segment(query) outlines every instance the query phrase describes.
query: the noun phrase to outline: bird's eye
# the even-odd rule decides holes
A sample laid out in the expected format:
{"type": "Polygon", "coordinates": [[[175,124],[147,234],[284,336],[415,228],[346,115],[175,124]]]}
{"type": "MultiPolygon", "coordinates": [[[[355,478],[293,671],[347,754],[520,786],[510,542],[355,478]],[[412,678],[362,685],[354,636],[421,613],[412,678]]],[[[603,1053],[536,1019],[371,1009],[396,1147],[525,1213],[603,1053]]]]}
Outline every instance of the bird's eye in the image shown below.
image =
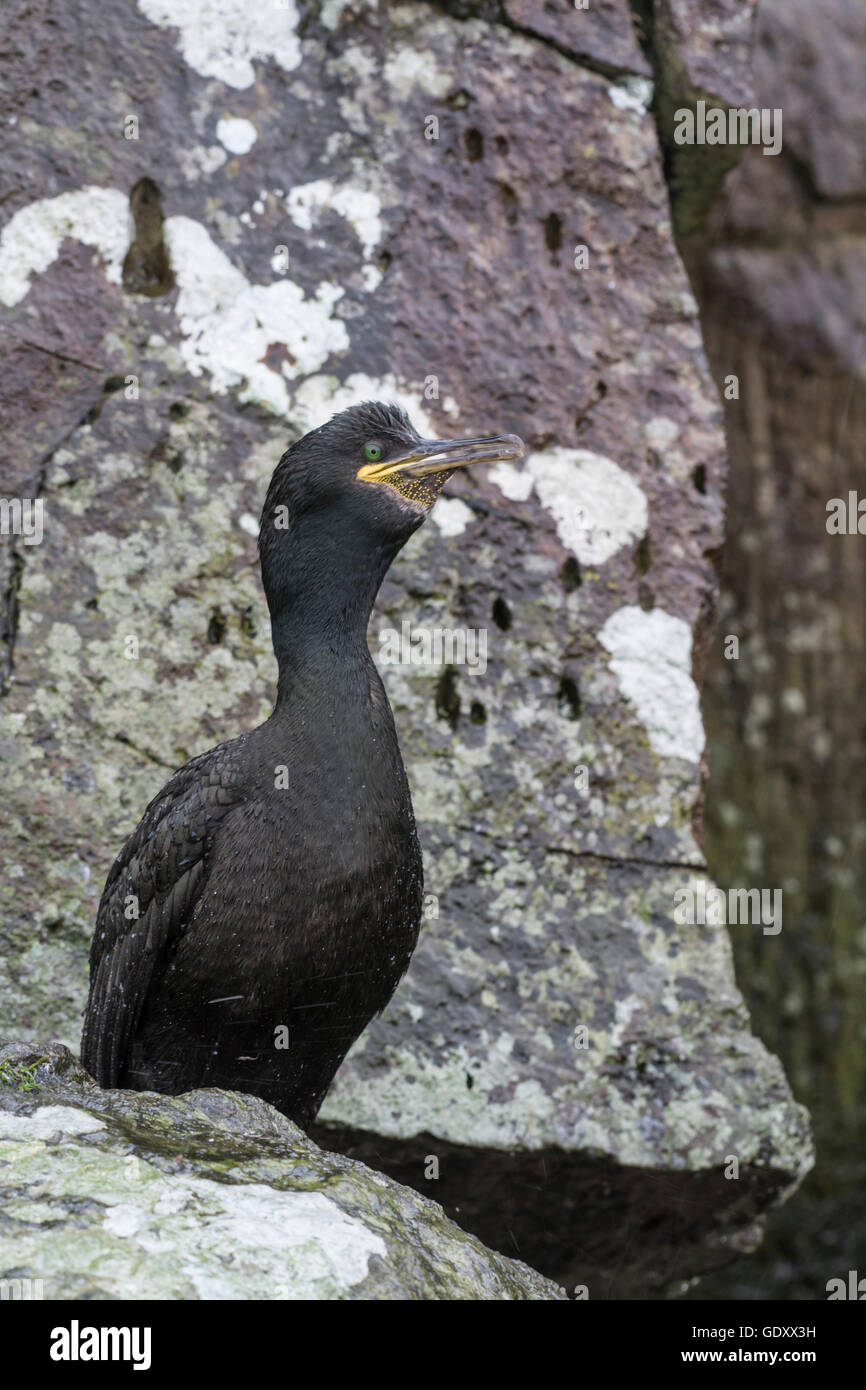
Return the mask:
{"type": "Polygon", "coordinates": [[[383,451],[381,446],[375,443],[368,443],[364,449],[365,458],[370,462],[375,463],[381,459],[383,451]]]}

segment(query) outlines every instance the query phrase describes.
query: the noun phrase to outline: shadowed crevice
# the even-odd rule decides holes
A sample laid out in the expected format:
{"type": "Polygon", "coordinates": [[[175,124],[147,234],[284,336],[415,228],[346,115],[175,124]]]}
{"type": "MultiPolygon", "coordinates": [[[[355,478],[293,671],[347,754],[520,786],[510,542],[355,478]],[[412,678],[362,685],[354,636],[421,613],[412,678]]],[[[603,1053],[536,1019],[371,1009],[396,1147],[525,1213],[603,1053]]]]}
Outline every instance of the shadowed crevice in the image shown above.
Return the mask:
{"type": "Polygon", "coordinates": [[[362,1162],[441,1204],[449,1217],[493,1249],[524,1262],[573,1292],[576,1286],[587,1285],[590,1299],[640,1299],[677,1296],[699,1271],[718,1269],[755,1248],[762,1234],[760,1214],[784,1196],[792,1176],[771,1168],[742,1165],[737,1179],[724,1177],[724,1164],[696,1171],[660,1171],[618,1165],[612,1160],[551,1148],[526,1153],[460,1146],[429,1134],[395,1138],[318,1123],[310,1133],[316,1144],[362,1162]],[[438,1160],[438,1179],[426,1178],[433,1157],[438,1160]]]}

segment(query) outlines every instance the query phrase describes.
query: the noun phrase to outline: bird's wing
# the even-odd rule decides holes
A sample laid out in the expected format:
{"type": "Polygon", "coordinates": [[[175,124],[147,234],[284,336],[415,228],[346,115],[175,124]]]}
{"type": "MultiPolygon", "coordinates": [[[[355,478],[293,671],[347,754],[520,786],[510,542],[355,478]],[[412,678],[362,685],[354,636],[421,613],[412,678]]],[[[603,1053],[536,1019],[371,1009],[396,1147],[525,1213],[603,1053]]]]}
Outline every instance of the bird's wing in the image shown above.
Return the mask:
{"type": "Polygon", "coordinates": [[[102,1087],[116,1086],[158,962],[164,967],[167,949],[189,922],[208,876],[208,861],[215,831],[225,815],[245,798],[231,775],[230,760],[223,756],[225,744],[182,767],[151,802],[109,873],[100,902],[90,955],[90,994],[85,1016],[82,1044],[82,1063],[102,1087]]]}

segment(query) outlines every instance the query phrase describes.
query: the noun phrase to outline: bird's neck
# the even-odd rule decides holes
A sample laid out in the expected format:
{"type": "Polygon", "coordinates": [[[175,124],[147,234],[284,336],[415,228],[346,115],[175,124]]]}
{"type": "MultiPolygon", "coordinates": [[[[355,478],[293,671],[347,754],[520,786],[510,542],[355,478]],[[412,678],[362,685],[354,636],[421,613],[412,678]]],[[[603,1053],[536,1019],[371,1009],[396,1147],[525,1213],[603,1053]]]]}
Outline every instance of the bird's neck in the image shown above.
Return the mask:
{"type": "Polygon", "coordinates": [[[272,639],[278,666],[277,711],[306,697],[315,700],[332,682],[348,690],[368,688],[363,678],[372,666],[366,635],[373,604],[394,552],[389,549],[371,556],[368,540],[362,545],[353,542],[351,535],[325,534],[295,537],[280,555],[280,563],[262,572],[271,617],[272,639]]]}

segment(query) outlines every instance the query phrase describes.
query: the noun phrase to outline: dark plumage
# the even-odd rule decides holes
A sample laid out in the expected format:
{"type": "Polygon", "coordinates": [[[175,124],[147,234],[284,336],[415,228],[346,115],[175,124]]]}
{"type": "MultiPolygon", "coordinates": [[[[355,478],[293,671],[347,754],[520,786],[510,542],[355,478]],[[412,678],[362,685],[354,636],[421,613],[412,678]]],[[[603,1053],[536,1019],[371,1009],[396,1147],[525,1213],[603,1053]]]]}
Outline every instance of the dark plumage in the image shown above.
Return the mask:
{"type": "Polygon", "coordinates": [[[263,511],[259,550],[279,672],[276,708],[264,724],[201,755],[176,772],[150,804],[107,877],[90,954],[91,985],[82,1041],[82,1060],[99,1084],[175,1094],[206,1085],[259,1094],[304,1127],[309,1126],[344,1055],[372,1016],[386,1005],[411,958],[420,928],[422,865],[407,782],[388,699],[366,644],[367,623],[379,586],[395,555],[426,517],[452,468],[476,461],[521,457],[520,440],[421,441],[401,409],[368,403],[344,412],[290,446],[274,472],[263,511]]]}

